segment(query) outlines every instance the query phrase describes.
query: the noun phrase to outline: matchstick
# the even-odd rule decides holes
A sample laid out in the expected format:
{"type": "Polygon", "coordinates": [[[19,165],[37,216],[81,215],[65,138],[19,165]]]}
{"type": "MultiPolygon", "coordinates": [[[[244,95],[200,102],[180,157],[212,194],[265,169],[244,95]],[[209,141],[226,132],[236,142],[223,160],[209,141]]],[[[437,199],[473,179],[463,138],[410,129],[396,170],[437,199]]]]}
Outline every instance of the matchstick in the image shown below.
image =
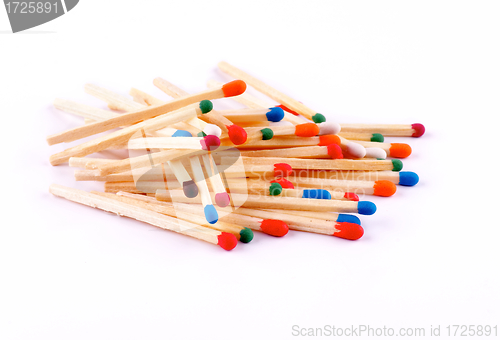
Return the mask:
{"type": "Polygon", "coordinates": [[[269,127],[261,129],[260,127],[256,128],[246,128],[247,136],[247,141],[250,142],[261,140],[269,140],[276,136],[290,136],[294,135],[300,137],[311,137],[315,136],[319,134],[319,128],[317,124],[311,123],[307,123],[294,126],[277,126],[269,127]]]}
{"type": "Polygon", "coordinates": [[[268,149],[291,148],[297,147],[316,146],[326,146],[332,144],[340,144],[339,136],[333,135],[328,135],[308,137],[298,137],[294,135],[290,136],[275,136],[270,140],[256,140],[250,141],[237,147],[241,150],[250,149],[268,149]]]}
{"type": "Polygon", "coordinates": [[[284,117],[284,112],[281,108],[275,107],[270,108],[260,109],[250,109],[228,110],[218,110],[217,112],[228,119],[233,123],[248,122],[258,122],[263,121],[276,122],[280,122],[284,117]]]}
{"type": "Polygon", "coordinates": [[[129,140],[127,147],[130,149],[185,149],[196,150],[215,151],[220,145],[220,139],[217,137],[212,135],[208,135],[204,137],[155,137],[137,138],[129,140]]]}
{"type": "Polygon", "coordinates": [[[228,222],[224,222],[220,221],[215,224],[211,224],[206,221],[204,217],[186,211],[182,211],[179,207],[167,202],[160,202],[156,201],[156,204],[135,198],[140,195],[136,195],[132,197],[106,193],[96,192],[91,192],[95,194],[113,199],[159,213],[193,223],[212,229],[233,234],[237,239],[243,243],[249,243],[253,238],[253,233],[250,228],[244,227],[228,222]]]}
{"type": "Polygon", "coordinates": [[[186,170],[181,160],[173,160],[168,162],[170,168],[174,174],[178,182],[182,185],[183,191],[186,197],[191,198],[196,197],[199,192],[198,186],[186,170]]]}
{"type": "MultiPolygon", "coordinates": [[[[251,230],[260,231],[272,236],[281,237],[287,234],[289,230],[288,225],[282,221],[273,219],[263,219],[236,213],[228,207],[221,210],[228,214],[219,218],[218,223],[223,222],[234,224],[251,229],[251,230]]],[[[168,202],[158,201],[153,197],[152,197],[124,192],[118,192],[117,195],[120,196],[129,197],[144,201],[149,203],[163,205],[168,205],[172,203],[168,202]]],[[[193,204],[175,203],[175,210],[190,213],[195,212],[201,209],[197,204],[193,204]]]]}
{"type": "Polygon", "coordinates": [[[51,184],[49,190],[53,195],[64,198],[68,200],[102,210],[138,220],[161,228],[166,230],[170,230],[178,233],[196,238],[219,246],[226,250],[231,250],[236,246],[237,240],[235,236],[231,234],[214,230],[192,223],[167,216],[133,205],[125,203],[76,189],[70,188],[55,184],[51,184]]]}
{"type": "Polygon", "coordinates": [[[360,133],[377,133],[381,134],[386,137],[418,137],[422,136],[425,132],[425,128],[422,124],[417,123],[413,124],[341,124],[342,133],[351,132],[360,133]]]}
{"type": "MultiPolygon", "coordinates": [[[[239,126],[235,124],[220,114],[216,111],[212,110],[212,111],[204,115],[200,118],[208,120],[211,123],[216,125],[224,132],[228,134],[230,139],[233,144],[238,145],[245,143],[247,139],[247,135],[245,130],[239,126]]],[[[178,98],[181,96],[186,96],[186,92],[165,80],[160,78],[156,78],[153,83],[163,91],[168,94],[174,98],[178,98]]],[[[237,94],[239,95],[244,92],[244,90],[237,94]]],[[[241,83],[245,84],[244,82],[241,83]]]]}
{"type": "MultiPolygon", "coordinates": [[[[322,170],[354,170],[377,171],[389,170],[396,171],[401,171],[403,164],[399,159],[385,160],[373,160],[333,159],[309,159],[287,158],[265,157],[267,158],[249,157],[242,157],[241,158],[246,168],[250,169],[251,166],[259,165],[283,163],[288,164],[293,169],[322,170]]],[[[222,164],[230,164],[234,161],[229,157],[223,157],[221,160],[222,164]]]]}
{"type": "Polygon", "coordinates": [[[348,132],[342,131],[342,130],[337,134],[340,136],[353,141],[363,141],[380,142],[384,142],[384,137],[382,134],[378,133],[348,132]]]}
{"type": "Polygon", "coordinates": [[[266,209],[262,209],[265,211],[277,213],[281,213],[285,212],[287,214],[324,220],[326,221],[343,222],[353,223],[361,225],[360,219],[355,215],[338,213],[328,212],[303,211],[295,210],[288,210],[284,211],[282,210],[266,209]]]}
{"type": "Polygon", "coordinates": [[[119,114],[111,111],[97,108],[83,104],[68,100],[57,98],[59,99],[55,99],[53,103],[54,107],[62,111],[83,117],[90,120],[96,121],[103,120],[119,116],[119,114]]]}
{"type": "Polygon", "coordinates": [[[198,156],[189,157],[189,160],[193,174],[195,180],[199,190],[204,213],[206,218],[208,222],[212,224],[216,223],[218,219],[218,215],[216,210],[212,203],[212,198],[209,191],[206,183],[204,174],[198,156]]]}
{"type": "MultiPolygon", "coordinates": [[[[72,141],[110,130],[111,129],[136,123],[142,121],[180,109],[186,106],[200,101],[234,96],[240,94],[245,91],[246,87],[245,83],[241,81],[234,81],[224,85],[219,89],[205,91],[192,95],[174,100],[159,106],[141,107],[141,109],[127,113],[122,114],[117,117],[89,124],[60,133],[56,135],[49,136],[47,140],[50,145],[59,143],[72,141]]],[[[169,124],[177,123],[174,121],[169,124]]]]}
{"type": "Polygon", "coordinates": [[[241,79],[254,88],[290,109],[299,113],[308,119],[313,121],[316,123],[324,122],[325,118],[323,115],[318,113],[296,100],[280,92],[272,87],[226,62],[220,62],[218,65],[219,69],[224,72],[237,79],[241,79]]]}
{"type": "MultiPolygon", "coordinates": [[[[342,180],[365,181],[371,181],[386,180],[399,185],[408,186],[413,186],[417,184],[420,179],[416,173],[408,171],[373,171],[331,170],[293,170],[288,173],[289,178],[294,181],[297,179],[302,179],[307,180],[306,178],[322,180],[342,180]]],[[[320,182],[325,184],[328,182],[320,182]]]]}
{"type": "Polygon", "coordinates": [[[50,163],[53,165],[58,165],[67,162],[72,157],[79,157],[84,156],[107,149],[111,146],[125,144],[138,131],[142,129],[148,132],[158,130],[164,127],[180,121],[195,117],[197,116],[197,111],[194,109],[189,109],[187,110],[178,110],[167,115],[163,115],[153,118],[144,121],[127,127],[122,129],[88,141],[55,154],[50,157],[50,163]]]}
{"type": "Polygon", "coordinates": [[[375,147],[383,149],[389,157],[400,158],[406,158],[411,155],[412,150],[409,144],[401,143],[381,143],[361,141],[357,141],[355,142],[361,145],[366,148],[370,148],[375,147]]]}
{"type": "Polygon", "coordinates": [[[306,159],[313,158],[323,158],[342,159],[343,157],[342,150],[339,145],[335,144],[331,144],[327,146],[319,146],[299,147],[280,149],[269,149],[253,151],[242,151],[241,155],[245,157],[269,157],[292,158],[302,158],[306,159]]]}
{"type": "Polygon", "coordinates": [[[85,92],[97,98],[106,102],[109,108],[113,110],[132,111],[143,109],[143,105],[135,102],[126,97],[120,95],[106,89],[93,84],[86,84],[84,87],[85,92]]]}
{"type": "Polygon", "coordinates": [[[319,188],[327,190],[340,190],[346,192],[352,192],[356,194],[372,195],[386,197],[394,195],[397,189],[395,183],[387,180],[366,181],[354,180],[319,179],[317,178],[304,178],[298,177],[291,180],[295,187],[296,186],[311,188],[319,188]]]}
{"type": "MultiPolygon", "coordinates": [[[[358,213],[364,215],[371,215],[375,213],[376,207],[372,202],[366,201],[349,201],[329,200],[285,197],[273,196],[275,197],[266,196],[231,193],[231,199],[242,203],[241,207],[256,209],[270,209],[293,210],[319,211],[349,213],[358,213]]],[[[198,203],[198,199],[189,199],[184,197],[179,190],[157,190],[155,198],[160,201],[173,201],[181,203],[198,203]]]]}
{"type": "Polygon", "coordinates": [[[215,193],[215,200],[216,204],[220,207],[226,207],[230,202],[230,198],[223,183],[217,168],[216,164],[214,164],[213,160],[210,154],[207,153],[200,156],[202,160],[213,190],[215,193]]]}

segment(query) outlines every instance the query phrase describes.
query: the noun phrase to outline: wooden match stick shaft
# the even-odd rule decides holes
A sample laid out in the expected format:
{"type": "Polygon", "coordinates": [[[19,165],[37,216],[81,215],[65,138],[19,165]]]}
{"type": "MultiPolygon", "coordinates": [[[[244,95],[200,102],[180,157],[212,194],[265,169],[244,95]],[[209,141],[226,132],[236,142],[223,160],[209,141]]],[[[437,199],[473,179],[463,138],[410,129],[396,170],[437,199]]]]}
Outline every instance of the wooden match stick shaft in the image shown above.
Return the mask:
{"type": "Polygon", "coordinates": [[[347,132],[352,133],[378,133],[388,137],[412,137],[417,131],[412,124],[341,124],[341,130],[343,134],[347,132]]]}
{"type": "Polygon", "coordinates": [[[266,95],[292,110],[297,112],[301,114],[308,119],[312,120],[312,118],[317,112],[309,108],[305,105],[277,90],[267,84],[263,82],[235,67],[231,65],[226,62],[221,62],[217,65],[223,72],[228,74],[237,79],[241,79],[256,89],[266,95]]]}
{"type": "Polygon", "coordinates": [[[119,116],[119,114],[111,111],[97,108],[83,104],[63,99],[55,99],[53,103],[54,107],[65,112],[73,114],[92,120],[96,121],[103,120],[119,116]]]}
{"type": "Polygon", "coordinates": [[[64,198],[68,200],[102,210],[138,220],[155,226],[199,239],[214,244],[218,244],[218,236],[221,234],[218,231],[195,224],[157,213],[134,205],[128,204],[111,199],[76,189],[70,188],[55,184],[51,184],[49,191],[56,196],[64,198]]]}
{"type": "Polygon", "coordinates": [[[331,158],[328,153],[328,149],[327,146],[310,146],[306,147],[297,147],[281,149],[269,149],[253,151],[242,151],[241,155],[245,157],[269,157],[292,158],[331,158]]]}

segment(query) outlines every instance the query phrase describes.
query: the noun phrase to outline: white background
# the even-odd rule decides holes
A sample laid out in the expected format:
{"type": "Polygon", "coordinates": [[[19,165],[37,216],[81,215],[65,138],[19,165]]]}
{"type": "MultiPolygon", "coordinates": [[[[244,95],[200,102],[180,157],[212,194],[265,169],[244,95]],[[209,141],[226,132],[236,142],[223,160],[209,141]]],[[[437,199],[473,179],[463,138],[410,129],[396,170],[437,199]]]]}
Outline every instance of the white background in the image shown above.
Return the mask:
{"type": "Polygon", "coordinates": [[[499,298],[498,147],[500,71],[500,4],[494,1],[154,1],[82,0],[71,12],[54,21],[18,34],[11,34],[5,10],[0,9],[0,97],[2,164],[2,219],[0,239],[0,339],[291,339],[294,324],[301,328],[333,326],[424,327],[429,338],[431,326],[441,326],[441,337],[449,324],[499,325],[499,298]],[[47,146],[45,136],[83,124],[81,119],[53,109],[51,102],[59,96],[104,108],[103,103],[82,92],[84,83],[95,83],[125,95],[132,86],[168,100],[151,82],[158,75],[193,93],[203,90],[208,79],[227,80],[215,67],[223,59],[261,79],[339,122],[394,123],[423,123],[428,130],[422,138],[396,139],[411,144],[414,153],[404,161],[404,169],[418,172],[421,182],[412,188],[400,187],[394,197],[373,199],[379,208],[375,215],[361,217],[366,236],[355,242],[319,235],[293,232],[281,239],[256,233],[254,241],[227,252],[215,246],[53,197],[47,191],[52,182],[89,190],[103,188],[100,184],[73,181],[73,169],[66,166],[51,167],[47,158],[68,145],[47,146]]]}

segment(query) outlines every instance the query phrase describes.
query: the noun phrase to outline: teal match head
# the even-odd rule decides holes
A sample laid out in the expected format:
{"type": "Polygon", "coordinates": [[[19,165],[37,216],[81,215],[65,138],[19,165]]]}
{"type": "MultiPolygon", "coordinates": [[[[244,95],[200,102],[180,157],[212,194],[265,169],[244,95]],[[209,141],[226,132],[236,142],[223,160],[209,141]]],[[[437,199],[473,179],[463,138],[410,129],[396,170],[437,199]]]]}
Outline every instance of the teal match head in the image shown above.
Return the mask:
{"type": "Polygon", "coordinates": [[[205,114],[211,111],[212,111],[213,107],[213,103],[209,100],[204,100],[200,101],[199,105],[200,111],[201,109],[202,114],[205,114]]]}
{"type": "Polygon", "coordinates": [[[267,120],[271,122],[277,122],[281,121],[284,117],[284,111],[282,108],[278,107],[273,107],[269,109],[269,110],[266,114],[267,120]]]}
{"type": "Polygon", "coordinates": [[[401,160],[397,159],[392,159],[393,168],[392,171],[396,171],[396,172],[400,171],[403,167],[403,164],[401,160]]]}
{"type": "Polygon", "coordinates": [[[269,195],[273,196],[277,196],[281,194],[283,189],[281,185],[278,183],[271,183],[270,187],[269,188],[269,195]]]}
{"type": "Polygon", "coordinates": [[[254,234],[252,230],[246,227],[240,231],[240,242],[244,243],[248,243],[253,240],[254,234]]]}
{"type": "Polygon", "coordinates": [[[215,224],[218,220],[218,215],[217,211],[213,205],[210,204],[204,207],[204,212],[206,220],[211,224],[215,224]]]}
{"type": "Polygon", "coordinates": [[[176,132],[172,134],[172,137],[192,137],[192,134],[190,132],[183,130],[177,130],[176,132]]]}
{"type": "Polygon", "coordinates": [[[268,128],[265,128],[261,130],[262,136],[262,140],[268,140],[272,139],[274,135],[273,130],[268,128]]]}
{"type": "Polygon", "coordinates": [[[399,185],[408,186],[412,186],[416,185],[419,181],[419,177],[416,173],[408,171],[403,171],[399,172],[399,185]]]}
{"type": "Polygon", "coordinates": [[[372,142],[384,142],[384,136],[382,134],[378,133],[374,133],[373,135],[372,133],[372,136],[370,140],[372,142]]]}
{"type": "Polygon", "coordinates": [[[312,118],[313,122],[317,124],[325,122],[326,120],[325,116],[319,113],[316,113],[312,118]]]}
{"type": "Polygon", "coordinates": [[[375,213],[376,211],[376,206],[373,202],[367,201],[359,201],[358,204],[358,213],[364,215],[371,215],[375,213]]]}

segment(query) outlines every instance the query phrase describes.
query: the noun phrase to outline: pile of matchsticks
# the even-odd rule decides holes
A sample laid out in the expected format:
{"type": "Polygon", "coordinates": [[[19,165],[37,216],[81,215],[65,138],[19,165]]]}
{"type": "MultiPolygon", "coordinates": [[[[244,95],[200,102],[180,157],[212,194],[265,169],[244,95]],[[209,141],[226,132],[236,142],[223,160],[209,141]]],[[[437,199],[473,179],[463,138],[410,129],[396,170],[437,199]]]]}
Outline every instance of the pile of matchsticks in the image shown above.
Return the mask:
{"type": "Polygon", "coordinates": [[[85,91],[107,103],[109,111],[57,98],[54,103],[57,109],[84,117],[86,124],[46,137],[49,145],[75,141],[104,132],[109,132],[50,156],[51,165],[68,164],[79,169],[74,172],[76,181],[98,181],[104,183],[104,192],[88,192],[55,184],[50,186],[50,193],[75,202],[124,216],[221,246],[224,250],[231,250],[240,242],[247,243],[253,240],[255,230],[280,238],[292,230],[329,235],[350,240],[361,239],[364,231],[356,214],[371,215],[377,210],[371,201],[359,201],[359,196],[392,196],[396,191],[396,185],[414,186],[419,178],[414,172],[403,171],[400,159],[411,155],[411,147],[403,143],[384,143],[384,137],[420,137],[425,131],[422,124],[340,124],[326,121],[324,116],[226,62],[217,64],[221,71],[236,79],[226,84],[210,81],[207,90],[196,94],[190,94],[161,78],[154,79],[153,84],[174,99],[164,101],[132,87],[129,98],[94,85],[85,85],[85,91]],[[245,105],[245,109],[213,110],[213,99],[233,100],[245,105]],[[127,154],[120,159],[87,157],[105,150],[125,150],[127,154]],[[245,92],[247,84],[280,104],[270,104],[245,92]]]}

